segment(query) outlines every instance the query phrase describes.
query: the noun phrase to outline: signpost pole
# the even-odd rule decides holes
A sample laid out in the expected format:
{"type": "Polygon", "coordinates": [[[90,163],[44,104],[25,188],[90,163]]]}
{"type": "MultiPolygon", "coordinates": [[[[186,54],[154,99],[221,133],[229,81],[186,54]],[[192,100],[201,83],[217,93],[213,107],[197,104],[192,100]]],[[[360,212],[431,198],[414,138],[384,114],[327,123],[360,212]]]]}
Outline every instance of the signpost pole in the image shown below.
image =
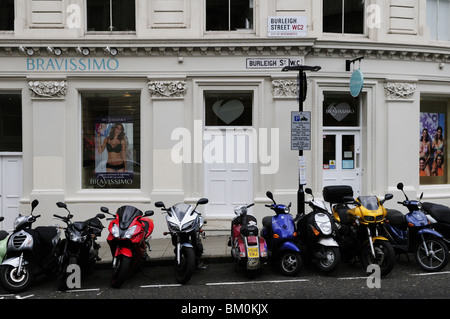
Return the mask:
{"type": "MultiPolygon", "coordinates": [[[[310,71],[317,72],[322,68],[319,66],[314,66],[296,65],[294,66],[287,66],[282,69],[282,71],[298,71],[299,75],[299,98],[298,96],[299,102],[299,112],[303,112],[303,103],[306,98],[307,88],[306,76],[305,71],[310,71]]],[[[304,203],[305,199],[305,195],[303,187],[303,182],[301,181],[300,170],[299,166],[299,182],[297,194],[297,216],[305,214],[305,207],[304,203]]],[[[303,156],[303,150],[300,146],[299,151],[299,165],[303,156]]]]}

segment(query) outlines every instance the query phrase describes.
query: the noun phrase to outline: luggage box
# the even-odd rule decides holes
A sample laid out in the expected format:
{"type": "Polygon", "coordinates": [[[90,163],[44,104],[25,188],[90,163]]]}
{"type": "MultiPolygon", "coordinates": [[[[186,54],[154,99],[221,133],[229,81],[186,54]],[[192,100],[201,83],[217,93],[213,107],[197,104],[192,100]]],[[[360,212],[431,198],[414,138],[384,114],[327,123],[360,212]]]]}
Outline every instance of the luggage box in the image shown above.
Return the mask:
{"type": "Polygon", "coordinates": [[[343,203],[347,202],[342,198],[345,196],[349,196],[353,197],[353,190],[351,186],[345,185],[333,185],[331,186],[327,186],[323,188],[323,194],[324,200],[330,203],[343,203]]]}

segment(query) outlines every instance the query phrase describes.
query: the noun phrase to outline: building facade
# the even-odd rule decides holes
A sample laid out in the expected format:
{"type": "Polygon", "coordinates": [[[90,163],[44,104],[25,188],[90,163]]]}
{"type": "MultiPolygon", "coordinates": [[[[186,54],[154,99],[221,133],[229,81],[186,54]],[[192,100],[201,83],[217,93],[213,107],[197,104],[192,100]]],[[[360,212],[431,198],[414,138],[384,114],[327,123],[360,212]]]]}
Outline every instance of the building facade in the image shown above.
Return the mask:
{"type": "Polygon", "coordinates": [[[122,205],[131,204],[142,210],[154,209],[155,237],[160,237],[166,229],[164,217],[152,203],[161,200],[170,205],[179,202],[195,203],[199,197],[209,197],[209,204],[203,206],[209,229],[228,229],[235,205],[254,202],[253,214],[259,218],[271,213],[262,205],[267,202],[266,191],[271,190],[279,202],[292,202],[296,211],[299,182],[321,197],[323,185],[351,184],[356,195],[393,193],[397,198],[396,184],[401,181],[412,198],[424,193],[424,199],[450,205],[450,171],[446,169],[450,153],[446,144],[450,126],[450,2],[446,0],[272,0],[10,0],[1,2],[0,19],[0,180],[2,228],[10,230],[16,213],[28,214],[31,200],[39,199],[40,224],[51,224],[57,201],[65,201],[78,220],[93,216],[105,205],[113,211],[122,205]],[[306,72],[307,94],[302,108],[309,116],[310,131],[301,132],[306,140],[302,158],[293,143],[292,112],[299,111],[297,72],[282,72],[285,65],[321,66],[318,72],[306,72]],[[364,77],[357,94],[350,93],[350,79],[356,73],[364,77]]]}

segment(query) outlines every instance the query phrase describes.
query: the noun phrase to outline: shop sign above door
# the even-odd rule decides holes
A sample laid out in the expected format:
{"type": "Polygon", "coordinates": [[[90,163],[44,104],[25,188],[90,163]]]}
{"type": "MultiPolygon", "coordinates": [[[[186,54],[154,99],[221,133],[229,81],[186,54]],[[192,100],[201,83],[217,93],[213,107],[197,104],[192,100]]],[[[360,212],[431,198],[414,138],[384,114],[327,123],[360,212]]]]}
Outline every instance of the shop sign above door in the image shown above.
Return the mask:
{"type": "Polygon", "coordinates": [[[116,71],[119,67],[119,63],[118,59],[114,58],[27,58],[26,63],[26,70],[29,71],[116,71]]]}

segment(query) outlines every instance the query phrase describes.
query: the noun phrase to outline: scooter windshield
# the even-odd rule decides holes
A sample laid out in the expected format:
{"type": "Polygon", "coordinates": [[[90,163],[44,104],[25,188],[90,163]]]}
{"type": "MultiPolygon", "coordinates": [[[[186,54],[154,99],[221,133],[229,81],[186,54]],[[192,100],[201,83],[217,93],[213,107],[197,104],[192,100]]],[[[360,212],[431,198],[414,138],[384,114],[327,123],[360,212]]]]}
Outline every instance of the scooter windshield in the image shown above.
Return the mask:
{"type": "Polygon", "coordinates": [[[180,203],[173,206],[172,207],[172,212],[178,219],[181,222],[186,214],[189,212],[190,213],[192,209],[192,206],[188,204],[182,203],[180,203]]]}
{"type": "Polygon", "coordinates": [[[358,200],[366,209],[371,210],[377,210],[379,206],[378,198],[375,196],[361,196],[357,198],[359,199],[358,200]]]}

